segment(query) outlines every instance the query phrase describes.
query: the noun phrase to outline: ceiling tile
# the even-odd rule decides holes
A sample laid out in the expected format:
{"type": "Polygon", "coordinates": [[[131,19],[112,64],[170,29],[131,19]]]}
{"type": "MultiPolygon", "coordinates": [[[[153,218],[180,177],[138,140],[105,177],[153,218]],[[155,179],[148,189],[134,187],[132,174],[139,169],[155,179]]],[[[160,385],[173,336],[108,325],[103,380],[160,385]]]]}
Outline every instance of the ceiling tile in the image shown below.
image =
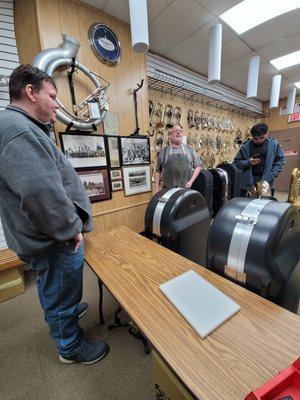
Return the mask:
{"type": "Polygon", "coordinates": [[[230,78],[224,79],[221,73],[221,83],[222,83],[231,87],[237,85],[239,85],[246,81],[247,81],[248,73],[247,69],[246,71],[236,74],[230,78]]]}
{"type": "Polygon", "coordinates": [[[293,80],[299,79],[297,80],[300,81],[300,66],[298,63],[298,65],[288,68],[282,71],[283,75],[287,78],[293,80]]]}
{"type": "Polygon", "coordinates": [[[214,14],[219,15],[231,8],[240,2],[242,0],[196,0],[200,3],[205,6],[209,10],[214,13],[214,14]]]}
{"type": "Polygon", "coordinates": [[[269,85],[259,85],[258,89],[257,98],[258,99],[262,101],[268,101],[270,97],[271,88],[271,84],[267,84],[269,85]]]}
{"type": "Polygon", "coordinates": [[[265,59],[269,60],[280,57],[289,53],[296,51],[300,49],[300,31],[299,33],[295,33],[294,35],[280,39],[275,42],[271,43],[271,44],[259,49],[259,54],[261,54],[265,59]]]}
{"type": "MultiPolygon", "coordinates": [[[[194,32],[187,38],[182,41],[166,53],[165,52],[166,57],[185,65],[189,65],[204,55],[208,53],[209,34],[209,30],[216,22],[215,18],[194,32]]],[[[231,31],[224,27],[223,28],[223,36],[222,41],[224,44],[231,40],[234,36],[231,31]]]]}
{"type": "Polygon", "coordinates": [[[213,18],[213,15],[207,11],[195,0],[176,0],[168,6],[150,25],[150,48],[154,51],[160,54],[164,54],[171,48],[188,36],[198,28],[204,25],[213,18]]]}
{"type": "Polygon", "coordinates": [[[147,2],[148,6],[148,18],[150,24],[173,0],[151,0],[147,2]]]}
{"type": "Polygon", "coordinates": [[[128,0],[110,0],[108,1],[107,1],[102,9],[105,12],[127,23],[130,23],[129,8],[129,4],[128,0]]]}
{"type": "Polygon", "coordinates": [[[224,45],[222,49],[222,64],[225,65],[228,63],[233,61],[243,56],[249,55],[252,51],[248,46],[243,43],[240,39],[236,37],[224,45]]]}
{"type": "Polygon", "coordinates": [[[248,70],[249,61],[252,56],[256,55],[255,53],[251,53],[243,57],[237,59],[224,65],[222,65],[222,78],[226,79],[236,75],[244,71],[248,70]]]}
{"type": "Polygon", "coordinates": [[[208,55],[204,55],[198,60],[192,64],[190,66],[191,69],[207,77],[208,73],[208,55]]]}
{"type": "Polygon", "coordinates": [[[259,73],[260,76],[269,75],[274,75],[278,74],[278,72],[276,68],[271,64],[268,62],[263,62],[265,63],[261,63],[259,73]]]}
{"type": "Polygon", "coordinates": [[[299,23],[300,15],[300,9],[298,9],[285,14],[281,15],[266,22],[260,25],[241,35],[244,41],[252,47],[258,49],[264,47],[285,37],[290,36],[297,32],[300,32],[300,27],[299,23]]]}
{"type": "Polygon", "coordinates": [[[82,2],[94,7],[100,10],[101,10],[103,6],[107,0],[83,0],[82,2]]]}

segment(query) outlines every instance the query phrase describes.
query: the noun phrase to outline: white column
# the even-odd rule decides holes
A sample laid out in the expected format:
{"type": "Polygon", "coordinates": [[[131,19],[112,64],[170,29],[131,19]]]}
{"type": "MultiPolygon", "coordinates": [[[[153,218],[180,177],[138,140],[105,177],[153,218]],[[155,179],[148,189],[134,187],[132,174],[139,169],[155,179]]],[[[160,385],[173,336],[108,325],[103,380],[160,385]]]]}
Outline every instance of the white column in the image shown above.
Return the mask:
{"type": "Polygon", "coordinates": [[[270,103],[269,108],[274,108],[278,107],[279,98],[280,94],[281,76],[280,74],[278,75],[273,76],[272,83],[271,94],[270,99],[270,103]]]}
{"type": "Polygon", "coordinates": [[[222,40],[222,26],[219,22],[210,28],[209,39],[209,54],[208,77],[208,83],[212,84],[220,81],[221,73],[221,62],[222,40]]]}
{"type": "Polygon", "coordinates": [[[296,87],[293,88],[292,88],[288,91],[287,104],[287,114],[292,114],[294,112],[294,108],[296,95],[296,87]]]}
{"type": "Polygon", "coordinates": [[[147,0],[129,0],[130,21],[131,31],[132,47],[134,51],[138,53],[142,53],[147,51],[149,47],[148,20],[147,9],[147,0]]]}
{"type": "Polygon", "coordinates": [[[253,98],[257,96],[258,79],[259,75],[260,57],[261,56],[254,56],[250,59],[249,64],[248,72],[247,93],[247,98],[253,98]]]}

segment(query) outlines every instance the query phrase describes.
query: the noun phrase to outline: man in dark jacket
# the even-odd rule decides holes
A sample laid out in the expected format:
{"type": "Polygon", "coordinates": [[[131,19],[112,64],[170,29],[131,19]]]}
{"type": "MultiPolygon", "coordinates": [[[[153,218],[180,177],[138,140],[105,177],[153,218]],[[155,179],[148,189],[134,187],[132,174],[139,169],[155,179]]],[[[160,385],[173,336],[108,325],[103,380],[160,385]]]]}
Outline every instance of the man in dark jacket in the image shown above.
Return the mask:
{"type": "Polygon", "coordinates": [[[238,168],[244,170],[241,179],[241,196],[245,197],[247,193],[257,182],[262,180],[268,182],[272,190],[272,197],[274,194],[274,180],[282,170],[285,163],[285,159],[283,151],[279,143],[273,138],[268,135],[268,125],[261,123],[253,126],[251,130],[252,139],[244,143],[237,154],[234,160],[234,163],[238,168]]]}
{"type": "Polygon", "coordinates": [[[56,101],[57,89],[52,78],[35,67],[22,65],[14,70],[10,78],[9,87],[11,104],[0,115],[0,213],[4,232],[8,247],[17,253],[19,257],[28,263],[35,272],[39,297],[51,335],[56,342],[60,361],[68,364],[76,362],[87,364],[91,364],[103,358],[110,350],[105,342],[90,343],[86,340],[82,329],[78,323],[79,304],[82,296],[82,274],[84,259],[83,232],[92,230],[91,206],[83,185],[74,169],[65,156],[55,145],[48,136],[48,126],[56,121],[56,110],[58,106],[56,101]]]}

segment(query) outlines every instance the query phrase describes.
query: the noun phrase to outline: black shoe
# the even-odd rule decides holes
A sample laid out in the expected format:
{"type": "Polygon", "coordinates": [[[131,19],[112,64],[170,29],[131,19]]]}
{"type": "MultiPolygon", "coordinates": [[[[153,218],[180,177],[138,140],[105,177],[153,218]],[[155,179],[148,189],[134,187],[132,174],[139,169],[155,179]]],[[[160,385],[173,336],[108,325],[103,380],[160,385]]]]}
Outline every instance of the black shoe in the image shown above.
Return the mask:
{"type": "Polygon", "coordinates": [[[108,354],[109,350],[109,346],[104,342],[91,342],[85,341],[83,346],[75,355],[68,357],[63,356],[59,355],[59,360],[63,363],[68,364],[77,363],[90,365],[95,363],[103,358],[108,354]]]}

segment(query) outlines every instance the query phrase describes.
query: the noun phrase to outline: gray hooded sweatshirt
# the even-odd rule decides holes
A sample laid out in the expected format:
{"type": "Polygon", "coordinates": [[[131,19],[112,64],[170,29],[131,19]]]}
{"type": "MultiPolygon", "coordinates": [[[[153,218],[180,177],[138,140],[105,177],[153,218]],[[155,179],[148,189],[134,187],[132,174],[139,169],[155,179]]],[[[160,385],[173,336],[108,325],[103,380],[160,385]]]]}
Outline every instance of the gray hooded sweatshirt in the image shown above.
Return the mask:
{"type": "Polygon", "coordinates": [[[92,230],[92,211],[90,202],[82,183],[72,165],[47,135],[48,130],[47,125],[40,123],[18,107],[9,105],[0,115],[0,213],[5,237],[9,248],[21,256],[38,254],[48,248],[56,242],[62,242],[70,240],[79,233],[92,230]]]}

